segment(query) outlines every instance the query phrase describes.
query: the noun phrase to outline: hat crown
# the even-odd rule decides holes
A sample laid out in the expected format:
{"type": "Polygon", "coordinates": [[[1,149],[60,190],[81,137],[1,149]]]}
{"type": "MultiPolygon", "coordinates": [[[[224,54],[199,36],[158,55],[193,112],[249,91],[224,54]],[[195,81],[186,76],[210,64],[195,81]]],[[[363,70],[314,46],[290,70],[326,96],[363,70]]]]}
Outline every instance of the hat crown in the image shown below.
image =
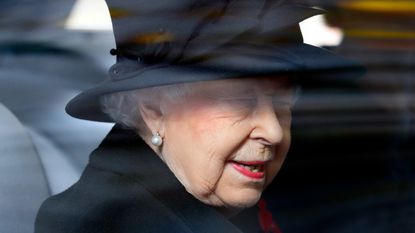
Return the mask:
{"type": "Polygon", "coordinates": [[[167,63],[191,63],[214,56],[222,51],[222,47],[243,46],[265,46],[283,42],[302,43],[302,37],[298,23],[307,18],[321,13],[321,10],[296,5],[288,4],[283,1],[250,0],[212,0],[208,1],[184,0],[161,0],[157,1],[139,0],[107,0],[112,20],[117,47],[117,54],[119,59],[125,58],[135,60],[145,66],[167,63]]]}

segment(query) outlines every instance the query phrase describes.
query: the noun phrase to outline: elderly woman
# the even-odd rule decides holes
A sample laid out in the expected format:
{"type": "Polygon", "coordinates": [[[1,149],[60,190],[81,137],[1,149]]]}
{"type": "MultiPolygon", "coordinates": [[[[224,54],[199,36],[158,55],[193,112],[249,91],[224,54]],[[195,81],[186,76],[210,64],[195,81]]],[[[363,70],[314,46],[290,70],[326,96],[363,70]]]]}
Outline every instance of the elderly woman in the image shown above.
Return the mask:
{"type": "Polygon", "coordinates": [[[280,231],[261,201],[260,210],[256,207],[263,191],[280,170],[290,145],[291,108],[294,102],[297,86],[307,73],[311,76],[344,73],[356,67],[354,63],[318,48],[303,44],[298,22],[321,12],[314,9],[271,1],[140,1],[108,0],[118,47],[110,52],[117,57],[117,63],[110,69],[109,79],[97,87],[80,94],[67,105],[68,114],[83,119],[117,123],[102,143],[92,154],[88,165],[79,181],[66,191],[47,200],[41,207],[36,222],[36,233],[55,232],[271,232],[280,231]]]}

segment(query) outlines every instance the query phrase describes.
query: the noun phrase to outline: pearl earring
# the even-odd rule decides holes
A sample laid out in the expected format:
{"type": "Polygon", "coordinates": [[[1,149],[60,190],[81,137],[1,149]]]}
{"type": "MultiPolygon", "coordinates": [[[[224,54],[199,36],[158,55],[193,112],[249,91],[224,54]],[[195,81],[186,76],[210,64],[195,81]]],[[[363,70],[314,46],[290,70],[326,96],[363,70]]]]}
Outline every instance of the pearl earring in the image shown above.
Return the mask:
{"type": "Polygon", "coordinates": [[[155,146],[161,146],[163,142],[163,140],[158,132],[157,134],[153,135],[151,139],[151,143],[155,146]]]}

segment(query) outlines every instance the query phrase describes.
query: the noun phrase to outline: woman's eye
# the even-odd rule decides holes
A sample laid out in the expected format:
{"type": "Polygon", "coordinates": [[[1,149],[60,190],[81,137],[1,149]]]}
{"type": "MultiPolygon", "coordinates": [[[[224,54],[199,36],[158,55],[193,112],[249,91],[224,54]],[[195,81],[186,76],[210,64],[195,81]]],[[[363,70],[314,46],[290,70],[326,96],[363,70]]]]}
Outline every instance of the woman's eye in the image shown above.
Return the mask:
{"type": "Polygon", "coordinates": [[[253,109],[254,108],[256,103],[256,99],[252,98],[226,98],[228,99],[223,99],[223,104],[230,109],[239,110],[253,109]]]}
{"type": "Polygon", "coordinates": [[[275,101],[274,103],[273,101],[274,110],[277,116],[279,121],[282,126],[289,126],[291,123],[291,110],[293,106],[293,104],[289,102],[285,101],[275,101]]]}
{"type": "Polygon", "coordinates": [[[294,106],[295,102],[295,99],[291,96],[273,96],[272,99],[273,104],[278,107],[278,106],[290,108],[290,109],[294,106]]]}
{"type": "Polygon", "coordinates": [[[291,113],[291,108],[287,107],[282,108],[280,107],[281,108],[276,108],[276,110],[275,111],[279,121],[282,126],[289,126],[291,123],[292,116],[291,113]]]}
{"type": "Polygon", "coordinates": [[[300,89],[297,89],[293,90],[288,90],[275,93],[269,96],[272,98],[272,102],[273,102],[275,106],[287,106],[291,109],[295,104],[297,101],[299,95],[300,89]]]}

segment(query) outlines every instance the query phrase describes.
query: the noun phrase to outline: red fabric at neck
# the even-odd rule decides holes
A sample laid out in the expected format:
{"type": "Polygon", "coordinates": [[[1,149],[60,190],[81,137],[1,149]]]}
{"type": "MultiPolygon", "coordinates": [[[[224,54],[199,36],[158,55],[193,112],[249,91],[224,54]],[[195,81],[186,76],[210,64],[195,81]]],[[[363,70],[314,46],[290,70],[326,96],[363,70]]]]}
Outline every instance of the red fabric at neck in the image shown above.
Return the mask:
{"type": "Polygon", "coordinates": [[[282,232],[279,227],[273,219],[271,212],[267,209],[265,200],[261,198],[259,202],[258,203],[259,211],[258,215],[261,228],[264,233],[282,233],[282,232]]]}

